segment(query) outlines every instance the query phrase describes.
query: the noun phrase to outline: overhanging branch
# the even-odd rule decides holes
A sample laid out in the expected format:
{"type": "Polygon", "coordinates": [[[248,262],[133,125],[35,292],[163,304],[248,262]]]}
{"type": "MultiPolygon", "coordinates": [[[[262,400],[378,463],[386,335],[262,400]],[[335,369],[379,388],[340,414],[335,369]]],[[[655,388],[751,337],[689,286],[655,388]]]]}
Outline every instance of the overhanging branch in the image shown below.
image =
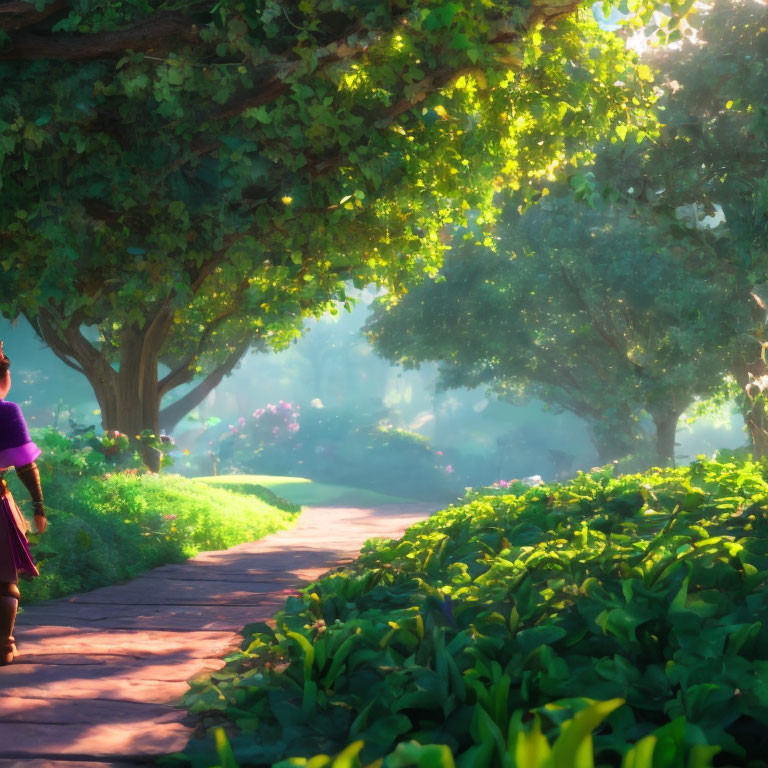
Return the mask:
{"type": "Polygon", "coordinates": [[[196,387],[176,401],[160,411],[159,422],[162,429],[169,433],[182,418],[200,404],[207,396],[232,370],[245,353],[251,344],[251,339],[246,339],[235,347],[233,351],[224,362],[218,366],[201,381],[196,387]]]}
{"type": "Polygon", "coordinates": [[[47,35],[20,31],[11,33],[9,46],[0,51],[0,60],[34,60],[39,59],[62,60],[88,60],[104,58],[121,57],[127,50],[144,51],[167,46],[169,41],[199,43],[199,28],[182,14],[157,12],[145,20],[128,29],[86,34],[63,34],[47,35]]]}
{"type": "Polygon", "coordinates": [[[0,29],[8,31],[22,29],[37,24],[57,12],[67,8],[68,0],[55,0],[47,5],[41,10],[37,10],[35,3],[24,0],[8,0],[0,3],[0,29]]]}
{"type": "Polygon", "coordinates": [[[70,367],[82,374],[85,374],[85,370],[71,359],[75,356],[72,351],[64,340],[59,337],[52,325],[48,322],[46,318],[39,315],[33,317],[24,312],[24,315],[39,337],[54,353],[63,362],[70,367]]]}
{"type": "MultiPolygon", "coordinates": [[[[212,333],[228,319],[236,314],[237,308],[236,307],[218,316],[206,325],[193,351],[166,376],[158,384],[159,394],[161,398],[173,389],[192,380],[195,374],[189,368],[202,353],[212,333]]],[[[247,290],[250,281],[244,279],[231,297],[236,300],[247,290]]]]}

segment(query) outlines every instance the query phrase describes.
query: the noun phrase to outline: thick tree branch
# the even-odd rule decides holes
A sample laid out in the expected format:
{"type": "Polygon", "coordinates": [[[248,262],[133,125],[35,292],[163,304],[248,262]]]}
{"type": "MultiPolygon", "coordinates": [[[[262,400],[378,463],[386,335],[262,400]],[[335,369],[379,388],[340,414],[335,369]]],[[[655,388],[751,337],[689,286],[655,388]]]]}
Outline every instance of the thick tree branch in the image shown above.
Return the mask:
{"type": "MultiPolygon", "coordinates": [[[[254,90],[239,94],[231,99],[225,106],[223,110],[216,115],[216,119],[224,119],[236,116],[248,109],[261,106],[275,100],[280,96],[289,91],[291,83],[285,81],[304,63],[300,61],[292,61],[284,64],[280,67],[280,71],[275,73],[254,90]]],[[[318,52],[320,66],[324,67],[336,62],[359,56],[367,50],[371,41],[377,40],[381,33],[375,31],[371,31],[365,41],[360,42],[353,46],[348,45],[347,41],[350,36],[361,32],[361,25],[357,22],[352,28],[347,30],[340,39],[318,52]]]]}
{"type": "Polygon", "coordinates": [[[10,33],[10,44],[0,52],[0,60],[29,60],[42,59],[65,60],[81,60],[120,57],[128,50],[143,51],[167,46],[169,41],[192,43],[200,42],[198,27],[182,14],[158,12],[129,29],[87,34],[65,34],[47,35],[24,32],[10,33]]]}
{"type": "Polygon", "coordinates": [[[83,318],[83,311],[76,311],[66,323],[55,316],[51,310],[44,308],[39,311],[40,320],[49,323],[52,328],[58,327],[64,340],[71,351],[71,356],[79,362],[88,378],[92,383],[96,380],[106,385],[115,379],[115,372],[101,353],[81,333],[80,328],[83,318]]]}
{"type": "Polygon", "coordinates": [[[161,349],[168,335],[172,320],[171,302],[173,297],[173,290],[167,297],[154,303],[147,316],[147,321],[138,336],[139,351],[139,375],[140,397],[143,401],[144,395],[143,389],[148,374],[156,382],[157,374],[157,361],[161,349]]]}
{"type": "Polygon", "coordinates": [[[75,356],[66,342],[59,337],[54,328],[45,317],[38,316],[33,317],[24,312],[26,318],[41,340],[67,365],[82,374],[85,374],[85,370],[81,366],[74,363],[71,358],[75,356]]]}
{"type": "Polygon", "coordinates": [[[39,23],[57,12],[66,8],[69,0],[55,0],[47,5],[40,11],[36,10],[35,3],[24,0],[9,0],[0,3],[0,30],[8,31],[22,29],[39,23]]]}
{"type": "Polygon", "coordinates": [[[246,339],[238,345],[225,361],[218,366],[210,373],[192,390],[175,402],[164,408],[160,411],[159,421],[161,428],[168,432],[172,430],[184,416],[200,404],[207,396],[232,370],[245,353],[251,344],[251,339],[246,339]]]}
{"type": "MultiPolygon", "coordinates": [[[[298,68],[300,61],[285,66],[262,83],[256,90],[235,95],[214,118],[224,119],[238,116],[248,109],[271,103],[290,90],[290,84],[284,80],[298,68]]],[[[473,68],[463,66],[440,69],[426,76],[422,82],[424,89],[417,89],[414,97],[400,99],[387,109],[376,125],[377,129],[386,128],[399,116],[412,108],[430,93],[449,84],[473,68]]],[[[573,12],[579,5],[578,0],[570,0],[567,4],[553,7],[535,6],[523,28],[508,28],[503,24],[490,40],[491,45],[504,45],[519,39],[522,30],[535,26],[539,22],[547,24],[573,12]]],[[[368,49],[368,41],[349,46],[346,41],[351,32],[347,32],[343,38],[325,49],[325,56],[321,58],[321,67],[338,61],[359,56],[368,49]]],[[[192,155],[202,155],[215,151],[219,144],[202,138],[192,144],[192,155]]],[[[342,161],[339,155],[328,158],[323,158],[316,164],[318,175],[330,171],[342,161]]],[[[369,40],[376,40],[382,33],[373,31],[369,33],[369,40]]],[[[188,162],[187,158],[178,163],[177,167],[188,162]]]]}
{"type": "Polygon", "coordinates": [[[8,0],[5,2],[0,2],[0,14],[25,14],[35,10],[34,4],[25,0],[8,0]]]}
{"type": "MultiPolygon", "coordinates": [[[[295,62],[283,67],[281,72],[275,74],[261,84],[259,88],[233,97],[215,118],[222,119],[237,116],[247,109],[264,105],[275,100],[289,90],[291,84],[284,82],[298,67],[301,62],[295,62]]],[[[489,42],[493,45],[504,45],[519,39],[521,32],[540,23],[547,24],[554,22],[559,18],[573,13],[581,0],[569,0],[569,2],[550,6],[543,4],[535,5],[523,27],[509,27],[503,21],[489,42]]],[[[377,40],[382,35],[381,31],[370,31],[367,40],[356,43],[353,47],[346,43],[351,34],[358,34],[359,28],[347,31],[339,41],[327,47],[321,55],[321,67],[346,59],[357,57],[368,49],[370,42],[377,40]]],[[[437,71],[424,78],[424,96],[428,92],[442,87],[460,76],[465,67],[456,67],[437,71]]],[[[385,118],[391,120],[411,108],[425,96],[413,100],[403,99],[388,109],[385,118]]]]}
{"type": "Polygon", "coordinates": [[[236,300],[241,297],[249,285],[248,279],[244,279],[232,295],[235,305],[232,309],[218,316],[205,327],[193,351],[179,364],[160,381],[158,387],[159,394],[161,398],[173,389],[192,380],[195,376],[190,367],[201,355],[212,333],[228,319],[237,313],[236,300]]]}

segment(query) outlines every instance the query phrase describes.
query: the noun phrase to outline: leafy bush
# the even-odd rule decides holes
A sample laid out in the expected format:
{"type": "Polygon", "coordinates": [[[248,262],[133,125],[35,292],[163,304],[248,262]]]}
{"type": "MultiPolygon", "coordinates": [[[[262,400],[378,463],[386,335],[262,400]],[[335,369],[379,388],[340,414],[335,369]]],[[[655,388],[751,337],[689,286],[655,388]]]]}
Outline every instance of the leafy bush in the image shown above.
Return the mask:
{"type": "MultiPolygon", "coordinates": [[[[185,702],[204,727],[225,725],[235,757],[243,765],[267,765],[286,758],[335,753],[359,739],[363,764],[390,754],[400,742],[447,745],[460,766],[508,766],[493,745],[506,738],[512,711],[531,711],[541,716],[547,738],[554,739],[561,725],[595,700],[625,699],[593,736],[597,765],[618,766],[631,748],[662,728],[651,755],[632,765],[668,767],[708,764],[711,746],[721,746],[725,765],[768,766],[768,622],[768,489],[763,464],[701,461],[682,469],[656,470],[644,475],[614,477],[611,470],[580,475],[569,484],[499,489],[437,514],[408,530],[402,540],[370,542],[357,561],[308,587],[301,598],[288,599],[273,628],[260,623],[245,627],[243,648],[206,682],[195,683],[185,702]]],[[[191,741],[184,760],[197,766],[216,764],[218,758],[210,741],[191,741]]]]}
{"type": "MultiPolygon", "coordinates": [[[[550,705],[545,713],[560,725],[553,744],[542,732],[542,716],[536,712],[526,725],[523,721],[524,713],[519,710],[512,714],[506,736],[486,712],[485,719],[478,719],[479,743],[459,761],[464,765],[488,765],[495,756],[505,768],[594,768],[593,730],[610,714],[625,703],[621,698],[602,702],[584,700],[585,706],[569,719],[563,720],[560,706],[550,705]]],[[[624,754],[621,768],[669,768],[686,764],[692,768],[709,768],[720,747],[701,745],[685,746],[685,720],[681,718],[646,736],[624,754]]],[[[370,764],[367,768],[425,768],[457,768],[449,746],[442,744],[422,744],[412,740],[400,743],[387,757],[370,764]]],[[[362,768],[359,756],[365,745],[362,740],[352,743],[333,758],[327,755],[317,755],[310,758],[292,758],[276,763],[274,768],[362,768]]],[[[223,727],[213,731],[221,768],[237,768],[237,762],[223,727]]]]}
{"type": "MultiPolygon", "coordinates": [[[[295,520],[299,509],[264,489],[259,493],[238,493],[173,475],[142,473],[137,470],[99,475],[92,474],[103,460],[90,458],[91,453],[51,454],[46,451],[38,462],[50,525],[45,534],[29,533],[33,556],[38,564],[41,576],[22,585],[24,602],[54,598],[131,578],[148,569],[167,563],[180,562],[202,551],[224,549],[246,541],[251,541],[288,526],[295,520]]],[[[23,511],[28,507],[28,493],[11,472],[6,480],[23,511]]]]}
{"type": "Polygon", "coordinates": [[[278,405],[270,405],[254,412],[250,420],[242,417],[219,438],[217,450],[219,472],[255,473],[304,476],[323,482],[365,488],[411,498],[455,498],[464,489],[453,476],[453,470],[441,453],[433,449],[426,438],[414,432],[379,424],[373,415],[332,408],[310,408],[302,411],[300,406],[281,401],[278,405]]]}
{"type": "Polygon", "coordinates": [[[262,474],[283,473],[287,467],[295,467],[299,452],[302,447],[299,422],[301,406],[280,400],[277,405],[269,404],[264,408],[258,408],[249,419],[240,416],[236,425],[229,425],[229,431],[221,436],[217,453],[222,470],[230,469],[242,473],[249,473],[257,466],[262,474]]]}
{"type": "MultiPolygon", "coordinates": [[[[144,462],[127,435],[116,431],[104,431],[99,435],[92,427],[78,428],[75,424],[68,435],[54,428],[33,428],[30,435],[43,452],[37,464],[45,463],[49,468],[68,474],[81,475],[98,475],[111,470],[124,470],[128,469],[145,470],[144,462]]],[[[143,430],[137,437],[140,443],[163,453],[161,467],[169,467],[174,463],[169,452],[174,443],[168,435],[154,435],[148,430],[143,430]]]]}

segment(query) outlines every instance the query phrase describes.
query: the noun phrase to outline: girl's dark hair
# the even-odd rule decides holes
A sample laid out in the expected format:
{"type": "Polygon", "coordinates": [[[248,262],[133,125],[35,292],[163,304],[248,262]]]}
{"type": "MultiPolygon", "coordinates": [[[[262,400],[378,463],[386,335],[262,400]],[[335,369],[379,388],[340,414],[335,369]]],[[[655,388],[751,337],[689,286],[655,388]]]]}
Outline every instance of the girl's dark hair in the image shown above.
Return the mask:
{"type": "Polygon", "coordinates": [[[10,361],[5,354],[3,350],[3,343],[4,342],[0,341],[0,378],[4,378],[8,371],[10,367],[10,361]]]}

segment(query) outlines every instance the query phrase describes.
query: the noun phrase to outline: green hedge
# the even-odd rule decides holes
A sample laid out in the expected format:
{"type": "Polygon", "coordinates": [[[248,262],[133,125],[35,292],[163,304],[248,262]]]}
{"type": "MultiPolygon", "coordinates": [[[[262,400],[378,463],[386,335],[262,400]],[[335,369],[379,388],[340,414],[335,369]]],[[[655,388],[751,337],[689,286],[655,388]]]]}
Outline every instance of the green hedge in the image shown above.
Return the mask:
{"type": "MultiPolygon", "coordinates": [[[[446,745],[460,767],[525,765],[509,755],[508,739],[524,713],[535,713],[549,742],[557,738],[561,725],[589,708],[594,700],[624,699],[594,733],[595,764],[661,768],[710,765],[718,746],[720,765],[768,766],[768,485],[762,464],[698,461],[687,468],[614,478],[610,471],[581,475],[568,484],[527,488],[522,485],[472,497],[464,506],[450,508],[411,528],[400,541],[372,542],[355,563],[313,584],[276,616],[276,630],[262,624],[246,626],[243,648],[206,682],[195,683],[185,702],[212,736],[192,741],[176,765],[269,765],[287,758],[336,753],[361,740],[362,752],[343,764],[367,763],[387,755],[384,768],[412,764],[397,757],[399,743],[446,745]],[[234,759],[225,755],[224,732],[230,737],[234,759]],[[626,753],[643,742],[644,759],[626,753]]],[[[572,761],[553,765],[592,765],[574,751],[572,761]]],[[[317,758],[310,765],[327,765],[327,758],[317,758]]]]}
{"type": "MultiPolygon", "coordinates": [[[[45,534],[29,534],[33,556],[38,563],[40,577],[20,584],[24,603],[80,592],[134,577],[145,570],[169,563],[180,562],[202,551],[223,549],[259,538],[290,525],[297,517],[299,508],[264,490],[270,504],[253,494],[236,493],[175,475],[162,474],[116,473],[100,475],[73,474],[51,464],[44,456],[38,461],[50,525],[45,534]]],[[[12,472],[7,479],[15,498],[30,519],[28,494],[12,472]]]]}

